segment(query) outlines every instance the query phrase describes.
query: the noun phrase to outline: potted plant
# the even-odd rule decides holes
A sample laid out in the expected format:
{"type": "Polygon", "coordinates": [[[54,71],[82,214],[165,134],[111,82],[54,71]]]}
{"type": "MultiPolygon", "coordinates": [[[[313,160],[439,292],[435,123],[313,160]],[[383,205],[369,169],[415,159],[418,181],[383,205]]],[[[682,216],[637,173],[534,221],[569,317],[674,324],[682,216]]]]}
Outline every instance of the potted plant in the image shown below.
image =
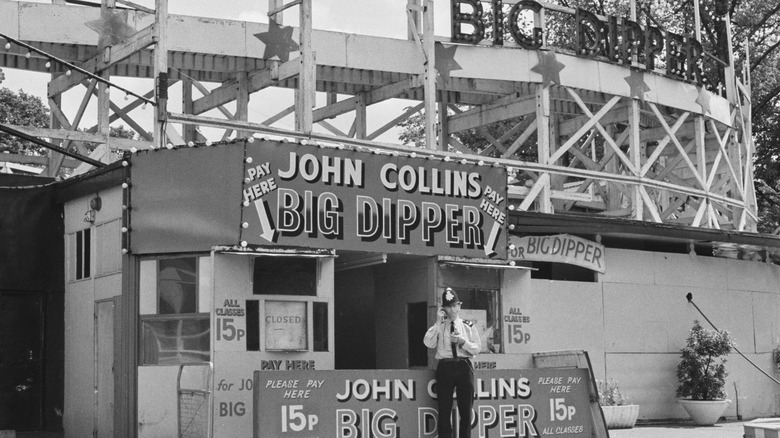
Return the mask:
{"type": "Polygon", "coordinates": [[[697,425],[714,425],[732,401],[726,399],[725,384],[725,378],[728,374],[725,369],[726,356],[731,352],[732,342],[729,333],[725,331],[720,332],[703,328],[696,320],[687,339],[687,345],[682,350],[681,360],[678,365],[676,373],[679,383],[676,393],[679,401],[697,425]]]}
{"type": "Polygon", "coordinates": [[[606,425],[608,429],[633,428],[638,417],[639,405],[633,404],[629,404],[627,398],[623,396],[616,381],[613,378],[606,381],[597,380],[597,384],[599,395],[599,403],[603,412],[606,425]]]}

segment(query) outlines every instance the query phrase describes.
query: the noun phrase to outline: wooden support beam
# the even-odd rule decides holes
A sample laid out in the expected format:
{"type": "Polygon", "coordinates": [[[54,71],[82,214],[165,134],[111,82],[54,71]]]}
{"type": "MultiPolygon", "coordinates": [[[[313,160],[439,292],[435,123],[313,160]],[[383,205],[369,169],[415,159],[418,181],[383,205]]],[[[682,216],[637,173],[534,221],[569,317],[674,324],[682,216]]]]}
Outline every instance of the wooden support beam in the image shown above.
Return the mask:
{"type": "MultiPolygon", "coordinates": [[[[55,100],[51,98],[49,100],[49,106],[52,114],[58,121],[61,126],[68,130],[76,130],[70,122],[55,100]]],[[[86,156],[88,152],[83,144],[77,143],[76,146],[79,154],[86,156]]]]}
{"type": "Polygon", "coordinates": [[[437,71],[435,65],[435,47],[434,24],[434,0],[423,0],[423,45],[427,58],[424,64],[424,93],[425,113],[424,122],[426,143],[426,147],[433,150],[437,149],[436,136],[436,81],[437,71]]]}
{"type": "MultiPolygon", "coordinates": [[[[642,162],[642,156],[641,145],[639,135],[641,128],[640,124],[639,103],[638,99],[631,99],[628,114],[629,123],[628,127],[629,141],[629,154],[635,175],[638,177],[642,162]]],[[[654,205],[649,196],[642,186],[635,184],[632,188],[632,215],[635,220],[643,220],[645,207],[654,214],[654,219],[657,218],[657,222],[661,222],[654,205]]]]}
{"type": "Polygon", "coordinates": [[[287,116],[295,112],[295,106],[293,105],[281,111],[275,115],[269,118],[262,122],[263,125],[267,125],[269,126],[287,116]]]}
{"type": "MultiPolygon", "coordinates": [[[[568,138],[566,142],[550,157],[550,162],[555,162],[563,156],[571,146],[575,144],[584,134],[592,129],[597,125],[600,124],[600,119],[612,109],[621,98],[620,96],[614,96],[611,100],[598,111],[595,115],[589,114],[590,120],[579,129],[575,134],[568,138]]],[[[608,134],[604,136],[608,138],[608,134]]]]}
{"type": "MultiPolygon", "coordinates": [[[[279,64],[274,67],[250,73],[248,77],[249,82],[248,87],[249,94],[258,91],[297,75],[301,69],[302,59],[299,57],[287,62],[279,64]]],[[[238,84],[236,80],[231,80],[226,82],[221,86],[209,92],[203,97],[198,99],[193,102],[193,111],[195,115],[201,114],[212,109],[236,100],[238,91],[238,84]]]]}
{"type": "Polygon", "coordinates": [[[276,15],[280,14],[285,10],[297,5],[301,4],[302,0],[294,0],[289,3],[278,6],[270,10],[267,14],[268,17],[276,16],[276,15]]]}
{"type": "Polygon", "coordinates": [[[365,99],[365,95],[361,93],[356,96],[357,100],[356,113],[354,122],[355,130],[354,137],[360,139],[365,139],[367,135],[367,111],[365,99]]]}
{"type": "Polygon", "coordinates": [[[509,158],[516,153],[516,152],[530,137],[538,128],[538,124],[533,122],[535,121],[535,117],[527,117],[528,125],[523,132],[502,155],[503,158],[509,158]]]}
{"type": "MultiPolygon", "coordinates": [[[[552,165],[550,158],[550,94],[549,87],[542,84],[537,84],[536,107],[537,141],[538,163],[546,165],[552,165]]],[[[539,196],[539,211],[543,213],[553,213],[553,207],[551,201],[550,175],[545,172],[536,182],[532,188],[532,194],[536,189],[536,194],[525,199],[521,205],[521,210],[527,210],[530,205],[529,198],[532,202],[537,193],[539,196]]]]}
{"type": "Polygon", "coordinates": [[[390,129],[396,126],[402,121],[408,119],[412,115],[419,112],[420,110],[424,108],[424,103],[421,103],[415,106],[407,108],[404,112],[387,123],[366,137],[368,140],[372,140],[376,138],[380,135],[386,132],[390,129]]]}
{"type": "MultiPolygon", "coordinates": [[[[676,136],[676,134],[680,128],[685,122],[690,113],[684,112],[677,120],[669,132],[665,131],[666,135],[660,141],[651,155],[644,164],[640,172],[640,176],[644,176],[656,162],[660,155],[671,140],[671,136],[676,136]]],[[[643,140],[640,134],[640,142],[643,140]]]]}
{"type": "MultiPolygon", "coordinates": [[[[54,177],[58,174],[63,161],[64,161],[65,155],[54,150],[49,150],[47,153],[48,158],[46,167],[43,174],[50,177],[54,177]]],[[[52,129],[56,129],[60,128],[60,124],[57,118],[50,114],[50,126],[52,129]]],[[[57,95],[51,99],[59,106],[61,106],[61,95],[57,95]]]]}
{"type": "Polygon", "coordinates": [[[505,120],[515,117],[532,114],[536,111],[536,104],[534,96],[527,96],[517,93],[498,99],[494,102],[448,117],[450,133],[454,133],[505,120]]]}
{"type": "Polygon", "coordinates": [[[168,0],[155,0],[155,30],[157,38],[154,50],[154,77],[156,93],[155,93],[157,105],[155,108],[153,122],[153,144],[155,148],[161,148],[165,146],[166,142],[166,134],[164,126],[167,124],[167,89],[168,85],[166,80],[168,73],[168,44],[167,39],[168,31],[167,27],[168,9],[168,0]]]}
{"type": "Polygon", "coordinates": [[[658,118],[662,126],[673,143],[678,150],[682,159],[686,162],[689,167],[694,174],[702,189],[704,189],[706,185],[705,181],[704,181],[689,157],[687,152],[680,143],[678,139],[674,136],[665,120],[661,115],[658,109],[654,104],[650,103],[649,105],[658,118]]]}
{"type": "MultiPolygon", "coordinates": [[[[193,114],[193,80],[189,78],[182,79],[182,112],[186,114],[193,114]]],[[[197,134],[196,127],[191,125],[184,125],[183,130],[183,137],[185,142],[195,142],[197,139],[197,134]]]]}
{"type": "Polygon", "coordinates": [[[298,94],[296,100],[296,130],[305,133],[312,133],[313,119],[312,110],[315,105],[316,83],[316,67],[312,44],[312,0],[302,0],[300,7],[300,21],[299,36],[301,56],[300,70],[298,80],[298,94]]]}
{"type": "MultiPolygon", "coordinates": [[[[392,98],[399,96],[411,89],[418,88],[422,85],[423,80],[422,76],[417,75],[399,82],[386,85],[364,93],[363,101],[367,106],[392,98]]],[[[358,97],[350,97],[322,108],[315,109],[313,113],[313,121],[316,123],[322,120],[333,118],[339,115],[355,110],[358,105],[358,97]]]]}
{"type": "Polygon", "coordinates": [[[445,103],[439,103],[438,107],[439,127],[439,131],[438,135],[439,141],[438,149],[444,151],[448,150],[449,146],[449,139],[450,135],[448,119],[448,105],[445,103]]]}
{"type": "MultiPolygon", "coordinates": [[[[133,35],[116,45],[104,48],[95,56],[84,62],[81,66],[84,70],[97,74],[122,61],[134,54],[157,42],[156,28],[154,23],[133,35]]],[[[48,95],[52,96],[63,93],[88,78],[87,76],[77,71],[72,71],[70,75],[61,75],[57,79],[50,82],[48,86],[48,95]]]]}
{"type": "MultiPolygon", "coordinates": [[[[106,137],[96,134],[86,132],[60,129],[42,128],[37,128],[26,126],[20,126],[8,124],[1,125],[12,128],[34,137],[45,138],[77,142],[107,143],[106,137]]],[[[140,148],[150,146],[151,142],[111,137],[110,142],[110,146],[115,149],[122,150],[126,150],[132,147],[140,148]]]]}
{"type": "Polygon", "coordinates": [[[328,122],[323,120],[323,121],[316,122],[319,124],[329,131],[335,135],[341,136],[344,137],[351,138],[352,136],[340,130],[339,129],[328,122]]]}
{"type": "MultiPolygon", "coordinates": [[[[17,154],[0,154],[0,163],[8,163],[27,164],[48,166],[50,163],[49,157],[45,156],[36,156],[17,154]]],[[[60,165],[60,168],[72,169],[81,164],[81,162],[73,158],[65,157],[60,165]]]]}
{"type": "MultiPolygon", "coordinates": [[[[249,103],[250,99],[249,84],[247,72],[243,71],[238,72],[238,88],[236,104],[236,111],[235,120],[248,121],[249,113],[249,103]]],[[[248,138],[252,134],[247,131],[238,131],[236,135],[240,138],[248,138]]]]}

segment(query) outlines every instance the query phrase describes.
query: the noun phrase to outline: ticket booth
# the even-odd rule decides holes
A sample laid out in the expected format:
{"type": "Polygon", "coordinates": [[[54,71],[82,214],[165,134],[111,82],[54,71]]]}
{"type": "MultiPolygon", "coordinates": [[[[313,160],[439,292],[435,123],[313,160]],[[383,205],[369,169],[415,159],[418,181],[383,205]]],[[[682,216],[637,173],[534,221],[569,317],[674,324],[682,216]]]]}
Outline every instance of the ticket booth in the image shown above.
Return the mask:
{"type": "MultiPolygon", "coordinates": [[[[430,369],[432,354],[422,343],[423,335],[434,319],[444,287],[454,287],[464,301],[464,317],[472,319],[481,332],[484,358],[477,366],[487,369],[520,364],[505,340],[522,340],[522,332],[507,333],[501,317],[512,308],[513,289],[527,271],[506,261],[505,216],[493,214],[507,196],[505,168],[432,160],[418,157],[378,154],[300,144],[260,141],[201,148],[138,152],[129,161],[130,176],[127,191],[132,206],[125,216],[129,231],[123,243],[138,261],[137,278],[139,318],[138,417],[139,437],[203,429],[217,436],[244,436],[252,430],[253,372],[430,369]],[[213,189],[202,191],[204,182],[213,189]]],[[[305,388],[291,387],[289,397],[303,396],[305,388]]]]}

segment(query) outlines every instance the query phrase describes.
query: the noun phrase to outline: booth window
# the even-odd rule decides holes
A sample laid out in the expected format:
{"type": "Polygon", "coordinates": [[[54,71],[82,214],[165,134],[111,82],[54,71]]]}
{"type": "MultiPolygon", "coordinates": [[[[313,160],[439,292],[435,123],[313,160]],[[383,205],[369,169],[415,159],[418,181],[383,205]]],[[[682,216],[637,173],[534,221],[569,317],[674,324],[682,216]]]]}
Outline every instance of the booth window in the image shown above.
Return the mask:
{"type": "Polygon", "coordinates": [[[254,263],[253,286],[253,293],[257,295],[281,295],[316,296],[316,286],[317,260],[313,258],[289,257],[256,257],[254,263]]]}
{"type": "Polygon", "coordinates": [[[481,354],[503,353],[502,343],[505,333],[502,332],[501,309],[501,273],[500,269],[471,266],[464,266],[444,262],[439,264],[440,284],[444,287],[452,287],[457,293],[463,305],[460,311],[460,317],[472,321],[479,332],[481,344],[481,354]]]}
{"type": "Polygon", "coordinates": [[[502,341],[501,330],[499,290],[495,289],[465,288],[460,288],[454,287],[454,288],[463,304],[460,313],[460,317],[472,321],[479,332],[480,338],[482,344],[481,353],[502,353],[502,341]]]}
{"type": "Polygon", "coordinates": [[[310,257],[280,256],[256,256],[253,265],[253,294],[261,298],[246,301],[247,317],[246,351],[329,351],[328,313],[328,303],[317,299],[317,282],[318,260],[310,257]]]}
{"type": "Polygon", "coordinates": [[[208,313],[198,313],[198,257],[191,256],[156,260],[156,279],[157,313],[153,315],[143,315],[142,320],[142,364],[147,365],[160,365],[205,362],[210,360],[210,321],[208,313]]]}
{"type": "Polygon", "coordinates": [[[597,276],[595,272],[586,268],[568,264],[548,262],[533,262],[532,267],[534,268],[531,272],[531,279],[543,279],[561,281],[597,282],[597,276]]]}
{"type": "Polygon", "coordinates": [[[71,245],[72,243],[71,257],[73,261],[72,265],[74,269],[72,272],[72,280],[81,280],[91,277],[91,229],[87,228],[71,234],[71,245]]]}

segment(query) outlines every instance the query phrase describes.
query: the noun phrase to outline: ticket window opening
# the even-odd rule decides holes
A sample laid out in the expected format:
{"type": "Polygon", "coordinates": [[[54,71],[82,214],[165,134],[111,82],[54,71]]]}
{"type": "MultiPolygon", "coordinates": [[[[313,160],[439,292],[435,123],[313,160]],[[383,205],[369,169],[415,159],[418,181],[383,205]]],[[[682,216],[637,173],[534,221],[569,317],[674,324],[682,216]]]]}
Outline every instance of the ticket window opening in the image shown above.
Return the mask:
{"type": "MultiPolygon", "coordinates": [[[[432,265],[430,257],[396,254],[370,253],[339,251],[335,263],[334,307],[335,327],[335,369],[408,369],[411,365],[409,346],[422,342],[424,332],[419,334],[419,340],[410,339],[408,304],[426,301],[426,287],[432,265]]],[[[427,324],[425,312],[419,312],[421,325],[427,324]]]]}
{"type": "Polygon", "coordinates": [[[300,351],[329,352],[328,307],[327,298],[317,296],[318,259],[310,257],[288,257],[258,256],[253,259],[252,274],[252,299],[246,300],[246,351],[300,351]]]}

